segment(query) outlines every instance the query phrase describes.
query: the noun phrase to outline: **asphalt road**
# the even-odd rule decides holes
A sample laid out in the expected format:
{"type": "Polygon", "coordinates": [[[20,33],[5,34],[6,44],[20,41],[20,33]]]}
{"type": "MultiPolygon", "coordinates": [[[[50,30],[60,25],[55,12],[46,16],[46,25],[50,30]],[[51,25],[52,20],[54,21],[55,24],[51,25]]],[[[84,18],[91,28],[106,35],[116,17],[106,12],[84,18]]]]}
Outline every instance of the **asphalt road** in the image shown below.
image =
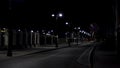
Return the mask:
{"type": "Polygon", "coordinates": [[[73,48],[65,48],[51,51],[47,52],[40,53],[34,54],[23,56],[11,58],[12,59],[5,60],[1,62],[0,63],[0,68],[87,68],[89,67],[79,64],[79,62],[77,60],[82,54],[85,50],[89,48],[90,47],[78,47],[80,48],[76,47],[71,47],[73,48]]]}

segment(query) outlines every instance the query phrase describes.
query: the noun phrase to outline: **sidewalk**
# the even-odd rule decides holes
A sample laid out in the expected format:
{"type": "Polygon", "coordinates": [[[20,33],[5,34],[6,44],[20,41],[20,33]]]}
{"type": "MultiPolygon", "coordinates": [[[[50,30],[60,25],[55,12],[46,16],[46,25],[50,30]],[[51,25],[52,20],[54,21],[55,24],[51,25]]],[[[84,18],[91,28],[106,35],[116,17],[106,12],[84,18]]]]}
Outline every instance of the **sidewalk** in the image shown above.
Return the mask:
{"type": "Polygon", "coordinates": [[[21,50],[12,50],[13,57],[12,55],[12,57],[8,57],[7,54],[7,50],[5,51],[0,51],[0,61],[11,58],[19,56],[21,56],[33,54],[43,52],[45,52],[58,49],[68,47],[68,44],[64,43],[65,44],[58,44],[58,48],[55,47],[55,45],[40,45],[40,47],[29,48],[21,50]]]}
{"type": "Polygon", "coordinates": [[[96,50],[95,55],[94,64],[95,62],[94,67],[95,68],[120,68],[120,60],[118,60],[117,55],[118,54],[114,51],[106,51],[100,50],[96,50]]]}
{"type": "MultiPolygon", "coordinates": [[[[54,50],[62,48],[69,47],[67,43],[61,43],[63,44],[58,44],[58,48],[55,47],[55,45],[40,45],[40,47],[30,48],[22,50],[13,50],[12,52],[13,56],[12,57],[8,57],[7,55],[7,51],[0,51],[0,61],[11,58],[19,56],[21,56],[33,54],[43,52],[54,50]]],[[[90,45],[91,42],[86,42],[88,43],[84,42],[78,45],[81,46],[82,46],[86,44],[87,46],[88,44],[89,43],[90,45]]],[[[75,45],[70,45],[73,46],[75,45]]]]}
{"type": "Polygon", "coordinates": [[[0,61],[3,60],[8,59],[14,57],[26,55],[34,53],[47,51],[55,49],[53,46],[53,48],[49,47],[38,47],[40,48],[36,47],[38,48],[31,48],[24,50],[13,50],[12,52],[13,56],[12,57],[8,57],[7,55],[7,51],[0,51],[0,61]]]}

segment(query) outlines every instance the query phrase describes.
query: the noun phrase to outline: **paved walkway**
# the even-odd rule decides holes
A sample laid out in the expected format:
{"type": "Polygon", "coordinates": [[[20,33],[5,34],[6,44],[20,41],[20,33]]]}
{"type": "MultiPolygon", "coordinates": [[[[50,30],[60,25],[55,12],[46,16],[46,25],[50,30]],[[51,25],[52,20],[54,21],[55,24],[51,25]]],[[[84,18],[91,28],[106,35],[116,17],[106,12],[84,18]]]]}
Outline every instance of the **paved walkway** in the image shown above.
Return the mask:
{"type": "MultiPolygon", "coordinates": [[[[39,47],[34,48],[30,48],[23,50],[13,50],[12,52],[13,56],[12,57],[8,57],[7,55],[7,51],[0,51],[0,61],[11,58],[19,56],[27,55],[36,53],[41,52],[43,52],[53,50],[62,48],[67,47],[68,47],[68,44],[66,43],[62,43],[64,44],[58,44],[59,47],[57,48],[56,49],[55,45],[42,45],[39,47]]],[[[80,44],[82,46],[86,44],[87,46],[88,44],[89,43],[90,44],[92,42],[85,42],[80,44]]],[[[70,45],[73,46],[75,45],[70,45]]]]}
{"type": "Polygon", "coordinates": [[[42,45],[39,47],[32,48],[28,48],[23,50],[12,50],[12,54],[13,56],[12,57],[8,57],[7,55],[7,51],[6,50],[4,51],[0,51],[0,61],[3,60],[15,57],[20,56],[27,55],[35,53],[42,52],[49,51],[62,48],[67,47],[68,47],[68,44],[66,43],[62,44],[59,44],[57,49],[55,46],[56,45],[42,45]]]}
{"type": "Polygon", "coordinates": [[[31,48],[24,50],[13,50],[12,52],[13,56],[12,57],[8,57],[7,55],[7,51],[0,51],[0,60],[8,59],[14,57],[26,55],[34,53],[46,51],[55,49],[57,48],[51,47],[38,47],[40,48],[36,47],[38,48],[31,48]]]}
{"type": "Polygon", "coordinates": [[[106,51],[97,49],[95,53],[94,64],[94,68],[120,68],[120,60],[118,60],[117,55],[118,54],[114,51],[106,51]]]}

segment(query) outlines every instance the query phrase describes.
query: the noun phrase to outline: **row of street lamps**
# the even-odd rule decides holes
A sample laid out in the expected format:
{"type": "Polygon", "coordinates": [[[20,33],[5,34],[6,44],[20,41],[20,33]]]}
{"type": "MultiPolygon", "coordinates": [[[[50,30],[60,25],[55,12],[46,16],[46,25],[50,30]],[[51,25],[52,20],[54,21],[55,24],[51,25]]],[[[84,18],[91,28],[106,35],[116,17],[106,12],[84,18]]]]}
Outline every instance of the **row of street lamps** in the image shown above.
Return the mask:
{"type": "MultiPolygon", "coordinates": [[[[58,32],[58,25],[59,27],[58,22],[58,18],[62,18],[63,17],[63,13],[60,13],[60,12],[56,14],[51,14],[52,17],[55,18],[56,24],[57,24],[56,29],[56,47],[58,47],[58,42],[59,32],[58,34],[59,30],[58,32]]],[[[65,25],[69,25],[69,22],[65,22],[65,25]]]]}
{"type": "Polygon", "coordinates": [[[50,16],[55,17],[56,23],[57,24],[56,29],[57,32],[54,34],[56,34],[56,38],[54,39],[56,39],[55,44],[57,49],[58,47],[58,21],[57,23],[58,18],[62,18],[63,16],[63,14],[61,13],[57,13],[59,14],[53,14],[50,16]]]}

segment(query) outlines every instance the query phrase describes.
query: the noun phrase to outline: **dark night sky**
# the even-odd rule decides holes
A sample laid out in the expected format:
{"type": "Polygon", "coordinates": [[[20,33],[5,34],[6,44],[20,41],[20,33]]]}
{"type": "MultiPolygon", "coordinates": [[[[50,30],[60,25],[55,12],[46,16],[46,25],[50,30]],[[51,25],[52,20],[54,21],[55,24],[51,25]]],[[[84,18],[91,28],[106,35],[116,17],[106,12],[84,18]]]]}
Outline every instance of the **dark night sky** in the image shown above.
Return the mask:
{"type": "Polygon", "coordinates": [[[1,9],[3,12],[1,16],[1,25],[4,25],[18,27],[20,24],[23,27],[38,27],[36,28],[43,26],[48,26],[47,24],[51,25],[51,19],[50,15],[55,12],[58,11],[62,11],[64,14],[64,21],[68,21],[74,26],[80,26],[86,29],[89,24],[94,22],[98,24],[103,27],[106,25],[110,25],[112,24],[109,24],[113,22],[113,18],[112,5],[113,4],[112,1],[96,0],[98,1],[88,0],[12,0],[12,16],[11,18],[12,22],[8,24],[7,25],[8,20],[7,13],[8,15],[9,11],[6,12],[7,9],[8,11],[8,7],[9,6],[5,7],[7,4],[8,3],[4,2],[6,4],[2,5],[1,3],[1,6],[5,6],[1,9]]]}

